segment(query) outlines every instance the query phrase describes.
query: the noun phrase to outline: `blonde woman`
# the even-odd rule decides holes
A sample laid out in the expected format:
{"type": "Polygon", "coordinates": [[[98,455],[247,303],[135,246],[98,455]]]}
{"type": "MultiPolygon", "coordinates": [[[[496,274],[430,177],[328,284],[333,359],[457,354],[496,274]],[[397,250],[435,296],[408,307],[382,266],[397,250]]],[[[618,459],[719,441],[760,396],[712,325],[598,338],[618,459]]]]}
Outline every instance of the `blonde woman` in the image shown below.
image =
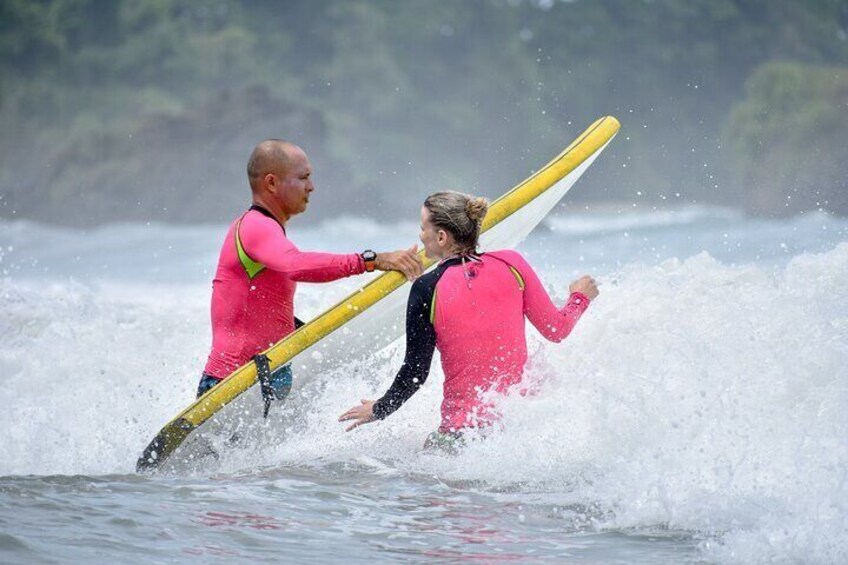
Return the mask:
{"type": "Polygon", "coordinates": [[[570,285],[570,297],[561,309],[554,305],[535,272],[517,251],[505,250],[477,253],[480,227],[489,205],[485,199],[454,192],[439,192],[427,197],[422,208],[420,238],[428,257],[439,262],[434,270],[415,281],[410,292],[407,309],[407,344],[404,362],[388,391],[378,401],[365,400],[340,416],[339,421],[353,421],[346,431],[392,414],[422,386],[427,379],[434,350],[439,349],[445,378],[440,427],[427,441],[428,445],[454,450],[465,429],[490,425],[494,417],[489,406],[481,397],[481,392],[491,391],[502,392],[521,381],[527,357],[525,317],[549,340],[557,343],[567,337],[598,292],[595,280],[585,275],[570,285]]]}

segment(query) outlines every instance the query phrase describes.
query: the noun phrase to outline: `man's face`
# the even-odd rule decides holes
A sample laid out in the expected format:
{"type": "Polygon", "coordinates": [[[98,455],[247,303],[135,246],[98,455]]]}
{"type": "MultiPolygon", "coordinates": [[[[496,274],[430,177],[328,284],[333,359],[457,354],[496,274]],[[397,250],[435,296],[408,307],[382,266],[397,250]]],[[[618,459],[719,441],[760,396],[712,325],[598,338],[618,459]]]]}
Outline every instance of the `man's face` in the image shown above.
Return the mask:
{"type": "Polygon", "coordinates": [[[278,183],[275,197],[289,218],[306,210],[310,195],[314,188],[311,178],[312,168],[307,156],[302,150],[296,148],[290,151],[288,166],[276,175],[278,183]]]}

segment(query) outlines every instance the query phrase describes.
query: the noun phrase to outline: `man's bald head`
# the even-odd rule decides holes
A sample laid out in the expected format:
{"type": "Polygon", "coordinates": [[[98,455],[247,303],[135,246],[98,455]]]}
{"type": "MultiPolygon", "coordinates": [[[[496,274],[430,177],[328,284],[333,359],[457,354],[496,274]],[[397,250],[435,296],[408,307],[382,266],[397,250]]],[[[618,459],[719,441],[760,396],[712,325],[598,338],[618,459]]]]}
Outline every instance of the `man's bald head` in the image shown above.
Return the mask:
{"type": "Polygon", "coordinates": [[[283,174],[289,165],[292,152],[297,151],[303,152],[299,147],[287,141],[276,139],[269,139],[259,143],[250,155],[247,165],[247,173],[251,190],[256,191],[263,177],[268,173],[283,174]]]}

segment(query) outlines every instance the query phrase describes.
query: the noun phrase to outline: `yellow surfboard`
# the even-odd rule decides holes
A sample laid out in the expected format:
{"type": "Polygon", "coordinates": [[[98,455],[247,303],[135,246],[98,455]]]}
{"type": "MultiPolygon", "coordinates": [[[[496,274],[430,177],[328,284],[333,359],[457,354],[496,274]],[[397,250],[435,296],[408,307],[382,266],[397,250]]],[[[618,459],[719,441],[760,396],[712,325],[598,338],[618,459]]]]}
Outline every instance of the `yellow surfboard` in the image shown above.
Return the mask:
{"type": "MultiPolygon", "coordinates": [[[[367,351],[372,352],[395,341],[403,332],[402,315],[407,293],[394,292],[407,281],[399,272],[387,272],[382,274],[264,352],[272,370],[286,363],[293,362],[296,378],[326,370],[321,350],[342,349],[347,359],[367,351]]],[[[614,117],[608,116],[596,121],[553,160],[492,203],[483,222],[480,246],[482,251],[515,247],[545,217],[620,129],[620,124],[614,117]]],[[[261,421],[260,393],[246,394],[257,382],[257,367],[251,360],[185,409],[164,427],[149,444],[136,463],[139,472],[196,463],[211,453],[217,456],[204,435],[229,435],[247,420],[261,421]]],[[[433,266],[421,251],[419,255],[427,269],[433,266]]]]}

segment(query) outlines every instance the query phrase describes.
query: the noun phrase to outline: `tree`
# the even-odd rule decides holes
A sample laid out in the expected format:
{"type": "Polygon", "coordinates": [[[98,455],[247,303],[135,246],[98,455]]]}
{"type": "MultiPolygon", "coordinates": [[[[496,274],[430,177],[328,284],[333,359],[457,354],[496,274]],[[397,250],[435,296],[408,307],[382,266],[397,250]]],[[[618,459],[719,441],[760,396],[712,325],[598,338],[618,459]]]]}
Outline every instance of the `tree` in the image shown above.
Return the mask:
{"type": "Polygon", "coordinates": [[[795,63],[766,63],[753,74],[746,87],[746,97],[732,110],[726,127],[727,136],[734,149],[741,182],[747,193],[746,204],[749,211],[759,214],[784,215],[812,209],[825,209],[841,214],[848,214],[848,84],[848,67],[812,66],[795,63]]]}

